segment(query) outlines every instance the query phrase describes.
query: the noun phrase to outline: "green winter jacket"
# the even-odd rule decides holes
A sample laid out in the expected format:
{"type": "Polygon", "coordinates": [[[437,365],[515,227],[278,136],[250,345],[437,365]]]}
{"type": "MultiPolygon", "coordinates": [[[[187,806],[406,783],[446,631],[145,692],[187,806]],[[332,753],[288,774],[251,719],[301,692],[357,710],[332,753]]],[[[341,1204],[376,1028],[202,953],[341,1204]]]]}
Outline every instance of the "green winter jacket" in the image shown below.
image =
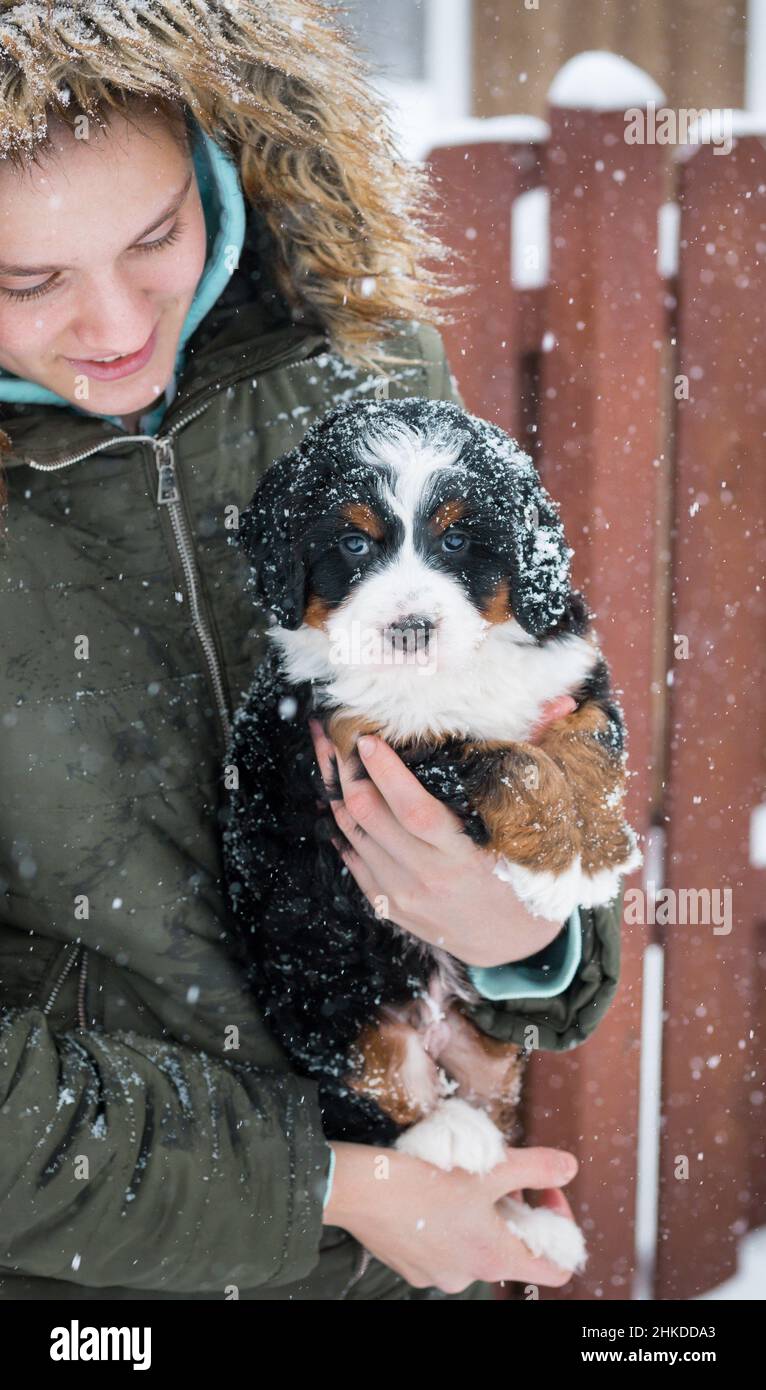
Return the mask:
{"type": "MultiPolygon", "coordinates": [[[[240,208],[236,178],[206,142],[194,154],[210,231],[209,260],[181,340],[175,380],[136,434],[0,373],[0,425],[7,435],[8,534],[0,552],[2,618],[0,886],[0,1298],[193,1299],[407,1298],[405,1282],[374,1259],[359,1278],[361,1247],[346,1231],[321,1225],[332,1152],[322,1134],[315,1084],[294,1074],[243,985],[243,963],[226,921],[218,812],[227,722],[264,649],[264,620],[245,592],[245,561],[229,542],[231,510],[247,503],[263,471],[334,403],[380,390],[380,380],[336,356],[322,330],[299,325],[270,290],[263,229],[254,211],[240,208]],[[232,241],[242,253],[233,274],[221,262],[232,241]]],[[[520,1042],[534,1023],[540,1048],[563,1051],[588,1039],[615,995],[620,957],[621,898],[608,909],[581,910],[577,949],[557,994],[534,987],[532,970],[470,1011],[479,1027],[496,1038],[520,1042]]],[[[399,323],[397,349],[409,359],[389,381],[388,392],[460,400],[436,329],[399,323]]]]}

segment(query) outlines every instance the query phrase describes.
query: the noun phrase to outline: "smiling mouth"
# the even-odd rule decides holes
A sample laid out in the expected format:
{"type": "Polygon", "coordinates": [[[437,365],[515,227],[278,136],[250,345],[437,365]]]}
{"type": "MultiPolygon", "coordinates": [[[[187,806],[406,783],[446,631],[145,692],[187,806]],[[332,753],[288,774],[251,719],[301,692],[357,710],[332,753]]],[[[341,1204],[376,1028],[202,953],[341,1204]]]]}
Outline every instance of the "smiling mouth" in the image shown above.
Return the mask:
{"type": "Polygon", "coordinates": [[[147,340],[137,351],[126,354],[110,354],[86,359],[64,358],[71,366],[87,375],[91,374],[102,380],[108,380],[131,374],[147,365],[153,354],[157,343],[158,333],[158,324],[155,324],[147,340]]]}
{"type": "Polygon", "coordinates": [[[113,353],[106,355],[100,355],[81,359],[68,357],[67,360],[80,363],[94,363],[98,364],[107,363],[111,363],[120,360],[124,360],[138,356],[145,348],[149,340],[148,338],[142,347],[129,353],[113,353]]]}

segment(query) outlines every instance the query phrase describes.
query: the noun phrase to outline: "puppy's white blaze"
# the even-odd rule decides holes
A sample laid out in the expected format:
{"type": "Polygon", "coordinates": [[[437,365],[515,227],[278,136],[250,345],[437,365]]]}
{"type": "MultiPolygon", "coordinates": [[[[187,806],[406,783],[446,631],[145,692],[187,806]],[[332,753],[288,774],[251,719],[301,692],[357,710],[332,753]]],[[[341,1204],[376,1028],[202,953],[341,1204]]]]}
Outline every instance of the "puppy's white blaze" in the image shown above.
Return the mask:
{"type": "Polygon", "coordinates": [[[355,445],[355,453],[360,462],[369,466],[391,469],[393,473],[393,490],[389,487],[387,477],[381,490],[392,511],[403,520],[407,537],[411,539],[413,521],[426,488],[432,483],[434,474],[453,467],[463,468],[459,461],[465,441],[463,432],[452,429],[424,434],[401,423],[386,430],[385,436],[369,432],[355,445]]]}

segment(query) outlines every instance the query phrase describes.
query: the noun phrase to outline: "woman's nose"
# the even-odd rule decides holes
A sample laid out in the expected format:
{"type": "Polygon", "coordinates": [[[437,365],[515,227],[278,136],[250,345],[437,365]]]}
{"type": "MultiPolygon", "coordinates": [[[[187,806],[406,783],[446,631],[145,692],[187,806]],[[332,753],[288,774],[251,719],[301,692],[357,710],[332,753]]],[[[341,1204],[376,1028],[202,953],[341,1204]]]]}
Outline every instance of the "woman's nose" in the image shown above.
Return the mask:
{"type": "Polygon", "coordinates": [[[84,356],[90,353],[108,355],[113,353],[126,354],[138,351],[146,342],[156,323],[159,314],[143,292],[119,277],[111,277],[90,284],[85,290],[71,329],[84,356]]]}

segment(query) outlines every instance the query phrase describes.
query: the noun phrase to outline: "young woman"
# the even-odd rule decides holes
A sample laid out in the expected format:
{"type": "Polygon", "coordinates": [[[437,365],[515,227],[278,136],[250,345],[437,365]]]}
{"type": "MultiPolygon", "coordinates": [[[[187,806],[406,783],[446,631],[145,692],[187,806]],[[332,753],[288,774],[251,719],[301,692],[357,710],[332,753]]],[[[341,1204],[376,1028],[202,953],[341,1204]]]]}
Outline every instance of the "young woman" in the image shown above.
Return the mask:
{"type": "MultiPolygon", "coordinates": [[[[0,423],[8,512],[0,563],[3,627],[0,978],[0,1298],[283,1299],[490,1297],[490,1279],[561,1285],[561,1271],[529,1256],[493,1210],[499,1194],[528,1187],[571,1216],[561,1189],[577,1167],[573,1157],[542,1148],[514,1152],[488,1179],[442,1172],[395,1152],[382,1182],[374,1149],[324,1140],[315,1086],[292,1072],[247,993],[222,894],[219,811],[222,759],[231,713],[265,645],[230,529],[265,468],[332,405],[354,393],[418,394],[459,400],[429,308],[438,280],[422,267],[439,253],[424,231],[421,175],[398,163],[359,64],[320,8],[307,0],[208,6],[193,0],[48,6],[0,4],[0,423]]],[[[427,795],[389,747],[377,740],[365,805],[347,798],[344,815],[363,817],[367,833],[350,865],[366,893],[387,893],[393,918],[428,940],[439,933],[453,954],[485,970],[487,996],[475,1019],[492,1036],[520,1042],[532,1022],[541,1048],[568,1049],[590,1035],[615,994],[619,962],[620,904],[562,925],[530,917],[444,807],[427,795]]]]}

